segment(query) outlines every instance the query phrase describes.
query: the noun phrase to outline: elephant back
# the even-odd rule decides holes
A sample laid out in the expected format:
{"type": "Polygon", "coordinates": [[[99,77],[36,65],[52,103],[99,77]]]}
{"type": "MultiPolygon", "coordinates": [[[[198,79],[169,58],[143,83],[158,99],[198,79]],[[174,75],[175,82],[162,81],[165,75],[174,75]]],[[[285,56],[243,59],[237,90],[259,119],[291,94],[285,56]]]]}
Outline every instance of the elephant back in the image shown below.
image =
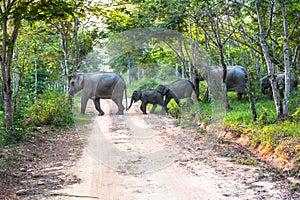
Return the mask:
{"type": "Polygon", "coordinates": [[[192,93],[195,89],[193,86],[193,82],[192,84],[190,81],[183,79],[179,80],[177,80],[173,82],[166,86],[168,88],[174,93],[176,94],[177,98],[181,99],[184,98],[191,97],[192,93]]]}

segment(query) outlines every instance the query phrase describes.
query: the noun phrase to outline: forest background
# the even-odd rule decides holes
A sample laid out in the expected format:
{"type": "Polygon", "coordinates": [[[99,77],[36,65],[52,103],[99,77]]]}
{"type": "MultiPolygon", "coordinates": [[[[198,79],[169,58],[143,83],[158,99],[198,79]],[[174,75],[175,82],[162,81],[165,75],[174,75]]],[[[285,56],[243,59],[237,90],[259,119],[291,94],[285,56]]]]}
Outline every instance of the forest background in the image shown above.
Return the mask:
{"type": "MultiPolygon", "coordinates": [[[[228,65],[242,65],[248,70],[249,86],[258,99],[255,103],[250,96],[237,101],[234,93],[229,93],[229,101],[233,110],[226,110],[224,121],[224,129],[248,136],[250,148],[259,148],[275,154],[292,164],[291,171],[298,177],[300,168],[299,137],[300,104],[299,89],[289,93],[289,77],[291,72],[300,77],[299,56],[300,32],[299,28],[300,16],[300,6],[297,0],[286,1],[282,0],[225,1],[167,0],[113,0],[108,2],[98,1],[68,0],[64,1],[58,0],[39,1],[31,0],[5,0],[0,2],[1,44],[1,86],[2,90],[0,136],[0,146],[5,146],[26,140],[27,134],[39,126],[67,127],[74,124],[74,117],[68,96],[69,77],[75,72],[90,72],[109,69],[123,75],[127,82],[130,94],[135,89],[155,88],[160,84],[183,78],[194,80],[197,74],[199,60],[204,59],[209,63],[221,66],[225,73],[228,65]],[[129,33],[133,30],[147,30],[147,28],[174,31],[188,43],[177,40],[160,39],[142,40],[142,44],[148,48],[132,47],[125,49],[123,53],[110,59],[109,54],[115,51],[102,50],[113,37],[115,42],[126,40],[119,33],[129,33]],[[274,100],[270,100],[260,92],[260,79],[267,74],[270,78],[274,100]],[[280,96],[274,76],[278,73],[284,73],[286,78],[284,96],[280,96]],[[114,36],[120,37],[118,41],[114,36]]],[[[200,102],[191,108],[189,116],[192,120],[183,120],[180,109],[174,103],[170,105],[170,112],[184,127],[186,121],[205,126],[211,123],[212,115],[211,103],[204,101],[206,82],[200,82],[200,102]]],[[[149,38],[148,31],[140,31],[138,37],[149,38]]]]}

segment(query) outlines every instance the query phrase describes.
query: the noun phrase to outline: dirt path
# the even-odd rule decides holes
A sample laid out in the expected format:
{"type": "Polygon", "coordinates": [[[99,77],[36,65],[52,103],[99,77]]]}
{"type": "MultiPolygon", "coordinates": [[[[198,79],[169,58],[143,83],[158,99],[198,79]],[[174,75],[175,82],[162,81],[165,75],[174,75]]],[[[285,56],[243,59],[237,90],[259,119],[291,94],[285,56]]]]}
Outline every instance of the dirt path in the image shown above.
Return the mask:
{"type": "MultiPolygon", "coordinates": [[[[108,200],[112,199],[123,200],[142,200],[189,199],[202,200],[236,199],[240,200],[249,199],[293,199],[283,187],[282,182],[273,179],[271,174],[261,164],[255,165],[238,165],[228,161],[228,157],[219,156],[220,152],[225,154],[235,152],[231,150],[226,151],[226,146],[221,150],[215,147],[205,146],[202,139],[204,135],[195,131],[174,126],[174,119],[165,115],[143,115],[137,110],[138,104],[135,109],[120,116],[108,114],[101,117],[95,117],[93,123],[84,135],[88,137],[86,146],[80,159],[73,167],[66,169],[66,173],[74,173],[80,182],[52,192],[46,195],[31,196],[30,199],[67,199],[95,199],[108,200]]],[[[103,101],[102,106],[106,113],[114,112],[114,106],[108,101],[103,101]]]]}

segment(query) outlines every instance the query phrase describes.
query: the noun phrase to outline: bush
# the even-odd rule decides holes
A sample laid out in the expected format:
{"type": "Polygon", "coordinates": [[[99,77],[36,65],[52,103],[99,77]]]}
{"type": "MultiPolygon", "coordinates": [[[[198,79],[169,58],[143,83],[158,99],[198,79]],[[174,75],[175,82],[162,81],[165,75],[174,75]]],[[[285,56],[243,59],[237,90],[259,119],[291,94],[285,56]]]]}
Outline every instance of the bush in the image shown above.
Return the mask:
{"type": "Polygon", "coordinates": [[[66,94],[57,90],[50,89],[41,95],[40,95],[38,100],[37,101],[33,106],[29,108],[29,116],[28,116],[35,125],[44,125],[65,126],[72,125],[75,123],[74,122],[70,106],[66,97],[66,94]]]}
{"type": "Polygon", "coordinates": [[[294,113],[292,114],[292,118],[293,117],[295,121],[300,121],[300,107],[298,107],[294,113]]]}
{"type": "Polygon", "coordinates": [[[0,147],[1,147],[12,144],[16,144],[20,142],[25,141],[27,138],[27,130],[24,128],[19,128],[13,127],[15,128],[10,131],[5,130],[5,128],[1,128],[0,131],[0,147]]]}

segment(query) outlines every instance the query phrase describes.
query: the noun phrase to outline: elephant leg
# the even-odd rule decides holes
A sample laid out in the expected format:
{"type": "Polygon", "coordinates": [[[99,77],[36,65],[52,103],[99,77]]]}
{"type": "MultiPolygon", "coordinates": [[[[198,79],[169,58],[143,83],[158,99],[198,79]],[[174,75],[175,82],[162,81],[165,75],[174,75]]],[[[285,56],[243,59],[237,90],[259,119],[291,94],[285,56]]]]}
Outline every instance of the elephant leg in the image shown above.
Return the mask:
{"type": "Polygon", "coordinates": [[[196,77],[195,82],[194,86],[195,84],[195,89],[196,99],[199,101],[200,98],[199,97],[200,93],[199,90],[200,92],[199,85],[200,80],[197,78],[196,77]]]}
{"type": "Polygon", "coordinates": [[[115,114],[120,115],[124,114],[124,109],[125,109],[122,103],[122,97],[113,97],[112,99],[116,104],[118,107],[118,112],[115,114]]]}
{"type": "Polygon", "coordinates": [[[157,104],[153,104],[152,108],[150,112],[150,113],[154,113],[157,106],[157,104]]]}
{"type": "MultiPolygon", "coordinates": [[[[165,102],[165,104],[166,108],[169,102],[170,102],[172,98],[170,97],[166,97],[165,102]]],[[[178,100],[175,96],[175,98],[173,98],[178,105],[179,107],[180,103],[179,98],[178,100]]]]}
{"type": "Polygon", "coordinates": [[[141,106],[140,107],[140,108],[143,113],[144,114],[148,114],[146,113],[146,109],[147,103],[146,102],[142,102],[141,106]]]}
{"type": "Polygon", "coordinates": [[[242,98],[243,93],[238,92],[237,94],[239,102],[242,98]]]}
{"type": "Polygon", "coordinates": [[[173,99],[175,100],[175,102],[179,105],[180,105],[180,101],[177,97],[173,99]]]}
{"type": "Polygon", "coordinates": [[[204,99],[207,103],[208,102],[210,101],[210,95],[209,88],[207,87],[205,92],[204,99]]]}
{"type": "Polygon", "coordinates": [[[166,106],[167,106],[171,99],[167,97],[166,98],[164,104],[166,106]]]}
{"type": "Polygon", "coordinates": [[[166,112],[167,113],[168,113],[168,109],[165,104],[163,100],[160,102],[159,103],[163,108],[166,112]]]}
{"type": "Polygon", "coordinates": [[[81,100],[81,110],[80,114],[85,114],[85,112],[87,104],[89,98],[87,98],[85,94],[83,94],[81,100]]]}
{"type": "Polygon", "coordinates": [[[103,110],[101,109],[100,104],[100,99],[98,98],[96,99],[94,99],[94,103],[96,110],[100,113],[97,115],[101,116],[105,114],[103,110]]]}

